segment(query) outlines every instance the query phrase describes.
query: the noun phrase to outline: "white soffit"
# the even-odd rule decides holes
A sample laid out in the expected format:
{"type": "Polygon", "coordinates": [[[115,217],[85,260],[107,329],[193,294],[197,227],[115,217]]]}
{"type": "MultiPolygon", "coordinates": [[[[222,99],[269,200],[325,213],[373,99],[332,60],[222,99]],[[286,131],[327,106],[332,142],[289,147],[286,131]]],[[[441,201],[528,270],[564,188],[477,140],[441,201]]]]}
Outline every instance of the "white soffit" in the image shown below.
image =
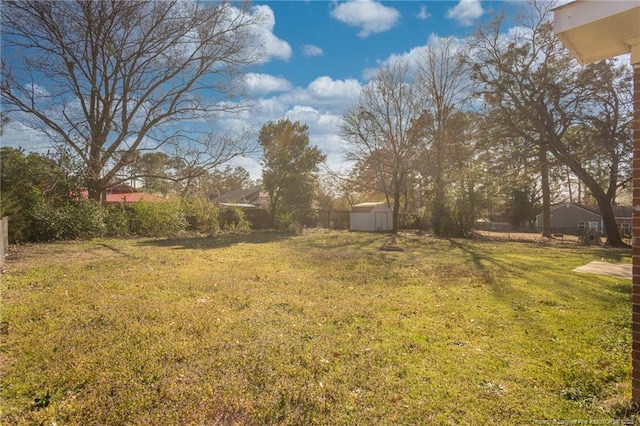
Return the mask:
{"type": "Polygon", "coordinates": [[[579,0],[565,4],[554,9],[554,30],[557,36],[578,60],[582,64],[586,64],[628,53],[631,49],[631,44],[636,43],[640,35],[640,0],[579,0]]]}

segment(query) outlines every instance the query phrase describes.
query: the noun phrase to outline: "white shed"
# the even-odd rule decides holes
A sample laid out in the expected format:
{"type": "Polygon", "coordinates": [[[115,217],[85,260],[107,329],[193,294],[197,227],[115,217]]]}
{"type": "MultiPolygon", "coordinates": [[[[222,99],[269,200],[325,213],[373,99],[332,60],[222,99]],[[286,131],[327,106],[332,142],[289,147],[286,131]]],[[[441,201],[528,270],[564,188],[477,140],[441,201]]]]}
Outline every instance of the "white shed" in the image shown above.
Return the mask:
{"type": "Polygon", "coordinates": [[[392,231],[393,227],[393,214],[392,210],[387,204],[380,202],[374,203],[365,203],[354,205],[350,213],[350,231],[360,231],[379,232],[392,231]]]}

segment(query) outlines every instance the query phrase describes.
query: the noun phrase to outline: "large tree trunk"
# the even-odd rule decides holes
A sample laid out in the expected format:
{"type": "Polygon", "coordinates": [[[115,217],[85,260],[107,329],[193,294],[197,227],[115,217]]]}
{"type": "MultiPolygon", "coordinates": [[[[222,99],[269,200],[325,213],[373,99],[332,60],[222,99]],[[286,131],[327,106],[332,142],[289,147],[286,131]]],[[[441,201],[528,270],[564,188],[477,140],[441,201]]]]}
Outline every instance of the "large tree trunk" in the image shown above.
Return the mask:
{"type": "Polygon", "coordinates": [[[596,200],[598,204],[603,222],[603,226],[607,241],[607,245],[614,247],[628,247],[628,245],[623,241],[616,224],[612,204],[612,200],[616,191],[612,190],[605,192],[599,184],[573,157],[565,156],[564,158],[567,164],[578,178],[582,180],[596,200]]]}
{"type": "Polygon", "coordinates": [[[398,232],[398,221],[400,205],[400,201],[399,196],[395,196],[397,197],[394,197],[393,207],[392,220],[392,234],[396,235],[398,232]]]}
{"type": "Polygon", "coordinates": [[[607,237],[607,245],[615,247],[627,247],[628,245],[624,243],[621,236],[616,223],[611,201],[608,197],[598,197],[597,199],[602,218],[604,231],[607,237]]]}
{"type": "Polygon", "coordinates": [[[542,237],[552,238],[551,229],[551,199],[549,181],[549,166],[547,154],[547,147],[546,143],[539,143],[539,155],[541,178],[543,209],[542,216],[543,222],[542,237]]]}
{"type": "Polygon", "coordinates": [[[104,184],[101,179],[96,179],[88,178],[87,181],[87,185],[88,199],[93,200],[99,202],[103,202],[106,197],[106,189],[104,184]]]}
{"type": "Polygon", "coordinates": [[[269,194],[269,223],[271,228],[274,229],[276,226],[276,217],[277,199],[274,194],[269,194]]]}

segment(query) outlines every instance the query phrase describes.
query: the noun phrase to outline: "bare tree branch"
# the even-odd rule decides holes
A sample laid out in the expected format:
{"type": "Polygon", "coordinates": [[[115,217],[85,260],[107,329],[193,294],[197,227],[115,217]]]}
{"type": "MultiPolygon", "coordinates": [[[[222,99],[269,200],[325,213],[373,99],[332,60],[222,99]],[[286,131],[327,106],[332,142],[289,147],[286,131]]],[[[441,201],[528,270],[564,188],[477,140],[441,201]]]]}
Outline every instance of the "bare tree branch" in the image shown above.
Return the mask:
{"type": "MultiPolygon", "coordinates": [[[[143,149],[157,149],[188,134],[213,134],[211,122],[218,113],[244,111],[249,104],[230,101],[242,92],[237,77],[245,67],[259,59],[260,51],[252,36],[252,29],[262,18],[251,15],[247,5],[241,10],[224,1],[217,3],[173,0],[163,1],[75,1],[53,2],[31,0],[16,2],[3,2],[2,25],[3,42],[12,61],[2,63],[3,80],[0,89],[2,102],[7,112],[18,111],[31,117],[30,126],[46,131],[55,141],[70,146],[83,161],[87,169],[88,185],[91,196],[97,198],[112,182],[134,152],[143,149]]],[[[229,157],[232,144],[226,139],[220,151],[210,150],[216,139],[207,136],[192,138],[202,143],[198,158],[207,165],[229,157]]]]}

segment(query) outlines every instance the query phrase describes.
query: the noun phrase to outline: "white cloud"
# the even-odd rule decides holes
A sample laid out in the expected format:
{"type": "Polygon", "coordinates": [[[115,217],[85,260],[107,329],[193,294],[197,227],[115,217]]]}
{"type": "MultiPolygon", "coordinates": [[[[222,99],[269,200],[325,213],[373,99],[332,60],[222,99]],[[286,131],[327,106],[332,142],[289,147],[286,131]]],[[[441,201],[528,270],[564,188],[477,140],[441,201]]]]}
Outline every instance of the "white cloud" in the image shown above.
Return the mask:
{"type": "MultiPolygon", "coordinates": [[[[366,68],[363,72],[363,79],[368,81],[375,76],[379,69],[386,65],[393,64],[399,61],[406,61],[409,65],[410,69],[414,69],[420,58],[425,56],[428,45],[437,50],[441,42],[442,38],[436,34],[431,33],[425,45],[413,47],[408,51],[396,54],[397,53],[392,54],[386,59],[377,61],[376,67],[372,67],[366,68]]],[[[459,46],[463,44],[463,40],[453,37],[451,37],[454,46],[459,46]]]]}
{"type": "Polygon", "coordinates": [[[428,13],[427,8],[425,5],[420,5],[420,11],[417,15],[417,18],[421,20],[425,20],[429,18],[432,15],[428,13]]]}
{"type": "MultiPolygon", "coordinates": [[[[363,78],[368,81],[374,77],[380,68],[384,67],[384,66],[396,63],[400,61],[406,61],[409,65],[410,69],[413,69],[417,63],[419,58],[424,56],[427,48],[427,45],[417,46],[410,49],[409,51],[391,55],[386,59],[377,61],[377,67],[372,67],[366,68],[363,72],[363,78]]],[[[429,38],[433,37],[433,35],[429,38]]]]}
{"type": "Polygon", "coordinates": [[[298,105],[310,105],[316,108],[321,108],[336,114],[341,114],[348,104],[360,93],[361,85],[359,81],[354,79],[336,80],[326,76],[321,76],[314,80],[306,87],[297,87],[289,92],[285,92],[277,96],[278,101],[289,106],[298,105]]]}
{"type": "Polygon", "coordinates": [[[322,48],[312,44],[307,44],[302,46],[302,51],[304,56],[308,57],[317,56],[322,56],[324,53],[322,49],[322,48]]]}
{"type": "Polygon", "coordinates": [[[299,121],[305,124],[316,123],[320,116],[320,112],[311,106],[306,106],[296,105],[290,109],[286,112],[286,116],[293,121],[299,121]]]}
{"type": "Polygon", "coordinates": [[[311,106],[295,105],[286,112],[285,116],[294,121],[299,121],[324,132],[325,133],[331,133],[335,131],[341,120],[341,116],[327,111],[321,111],[311,106]]]}
{"type": "Polygon", "coordinates": [[[327,157],[326,163],[331,169],[336,170],[346,166],[344,159],[344,142],[339,135],[339,126],[342,120],[341,114],[331,112],[324,110],[320,110],[308,105],[295,105],[286,112],[286,117],[293,121],[298,121],[308,126],[309,130],[309,141],[311,145],[319,147],[327,157]]]}
{"type": "Polygon", "coordinates": [[[291,90],[292,88],[291,84],[285,79],[281,77],[278,77],[267,74],[253,73],[248,73],[245,77],[245,85],[250,94],[265,94],[273,92],[279,92],[291,90]]]}
{"type": "Polygon", "coordinates": [[[457,21],[461,26],[470,26],[474,24],[475,20],[481,16],[484,12],[479,0],[460,0],[458,4],[447,12],[446,17],[457,21]]]}
{"type": "Polygon", "coordinates": [[[327,76],[323,76],[316,79],[308,85],[308,91],[313,97],[320,98],[355,98],[360,93],[361,85],[356,79],[338,80],[334,80],[327,76]]]}
{"type": "Polygon", "coordinates": [[[288,61],[292,53],[292,48],[287,42],[277,37],[273,32],[275,25],[275,16],[272,9],[266,5],[259,5],[252,8],[254,15],[259,16],[261,24],[255,28],[255,35],[261,42],[264,50],[263,55],[263,61],[267,61],[274,58],[280,59],[288,61]]]}
{"type": "Polygon", "coordinates": [[[3,125],[2,130],[2,134],[0,137],[0,146],[18,148],[22,148],[26,151],[32,151],[41,153],[45,153],[56,145],[45,132],[31,127],[19,121],[10,120],[7,124],[3,125]]]}
{"type": "MultiPolygon", "coordinates": [[[[299,121],[309,127],[309,136],[310,144],[319,147],[322,152],[327,155],[327,164],[330,168],[335,169],[346,167],[343,157],[343,142],[338,135],[343,112],[350,103],[359,95],[361,88],[360,82],[354,79],[335,80],[327,76],[321,76],[314,80],[305,87],[296,87],[288,91],[266,94],[255,100],[255,109],[250,112],[239,115],[235,114],[230,114],[219,117],[217,124],[226,129],[253,129],[256,138],[261,127],[268,121],[274,121],[286,117],[293,121],[299,121]]],[[[249,170],[253,178],[260,178],[261,169],[255,159],[242,159],[242,163],[238,164],[249,170]]]]}
{"type": "Polygon", "coordinates": [[[248,157],[237,157],[229,161],[228,165],[234,167],[242,167],[249,172],[252,179],[256,180],[262,178],[262,166],[256,158],[248,157]]]}
{"type": "MultiPolygon", "coordinates": [[[[348,166],[344,161],[343,154],[344,143],[338,134],[343,112],[350,99],[342,98],[338,100],[328,101],[315,98],[316,94],[308,88],[297,88],[288,93],[284,93],[260,99],[256,102],[256,108],[248,114],[224,116],[224,122],[218,121],[219,126],[228,130],[253,129],[254,138],[257,139],[257,135],[261,127],[268,121],[274,121],[285,118],[307,125],[309,129],[309,140],[310,144],[318,147],[327,157],[327,165],[334,170],[348,166]],[[300,100],[300,103],[295,103],[294,99],[300,100]]],[[[250,157],[236,158],[229,164],[241,166],[249,171],[253,179],[261,179],[261,167],[258,160],[259,154],[250,157]]],[[[338,80],[338,85],[342,83],[338,80]]]]}
{"type": "Polygon", "coordinates": [[[370,0],[352,0],[338,4],[331,12],[332,17],[350,26],[362,28],[358,35],[359,37],[365,38],[372,34],[387,31],[394,27],[400,18],[400,14],[398,10],[394,8],[385,6],[377,2],[370,0]]]}

